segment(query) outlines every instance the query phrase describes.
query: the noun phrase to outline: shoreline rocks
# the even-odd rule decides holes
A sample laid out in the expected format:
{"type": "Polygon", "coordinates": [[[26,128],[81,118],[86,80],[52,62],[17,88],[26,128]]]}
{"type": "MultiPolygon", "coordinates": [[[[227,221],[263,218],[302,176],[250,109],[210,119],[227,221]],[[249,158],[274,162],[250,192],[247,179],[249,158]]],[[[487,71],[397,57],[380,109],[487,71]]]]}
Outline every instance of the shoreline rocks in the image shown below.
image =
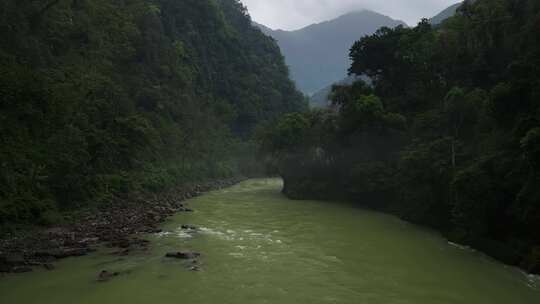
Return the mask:
{"type": "Polygon", "coordinates": [[[60,249],[56,249],[44,251],[36,251],[34,254],[35,257],[41,257],[48,258],[61,259],[69,257],[80,256],[84,256],[93,251],[92,249],[86,248],[58,248],[60,249]]]}
{"type": "MultiPolygon", "coordinates": [[[[182,185],[159,194],[149,193],[133,193],[124,198],[117,197],[110,204],[95,211],[83,211],[72,223],[27,234],[23,237],[9,236],[0,239],[0,273],[26,272],[31,271],[33,267],[42,267],[49,270],[54,268],[53,263],[58,260],[70,257],[84,256],[94,251],[97,246],[103,245],[109,248],[118,248],[113,254],[122,255],[127,255],[134,251],[145,251],[149,246],[148,241],[137,237],[144,234],[162,232],[158,225],[177,212],[192,212],[193,210],[187,207],[183,201],[197,196],[209,191],[228,187],[238,183],[244,179],[237,178],[200,184],[182,185]]],[[[192,230],[197,228],[189,225],[184,225],[186,230],[192,230]]]]}

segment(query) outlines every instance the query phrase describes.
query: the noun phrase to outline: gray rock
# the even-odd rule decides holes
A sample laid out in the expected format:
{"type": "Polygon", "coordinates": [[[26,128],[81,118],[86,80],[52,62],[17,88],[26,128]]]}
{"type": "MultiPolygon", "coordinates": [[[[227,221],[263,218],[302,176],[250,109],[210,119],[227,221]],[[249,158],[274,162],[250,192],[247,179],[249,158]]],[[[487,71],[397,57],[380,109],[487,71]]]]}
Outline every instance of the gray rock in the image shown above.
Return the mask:
{"type": "Polygon", "coordinates": [[[186,259],[194,259],[200,256],[200,253],[196,252],[186,251],[181,251],[179,252],[172,252],[168,253],[165,255],[167,258],[186,259]]]}
{"type": "Polygon", "coordinates": [[[54,249],[54,250],[35,252],[35,256],[40,257],[53,257],[57,259],[60,259],[75,256],[82,256],[87,255],[90,251],[92,251],[87,248],[62,248],[58,249],[54,249]]]}
{"type": "Polygon", "coordinates": [[[11,269],[11,272],[15,273],[19,273],[32,272],[32,268],[25,266],[16,266],[11,269]]]}
{"type": "Polygon", "coordinates": [[[118,272],[110,272],[106,270],[104,270],[99,273],[98,278],[97,280],[100,282],[105,282],[111,280],[111,279],[120,275],[118,272]]]}

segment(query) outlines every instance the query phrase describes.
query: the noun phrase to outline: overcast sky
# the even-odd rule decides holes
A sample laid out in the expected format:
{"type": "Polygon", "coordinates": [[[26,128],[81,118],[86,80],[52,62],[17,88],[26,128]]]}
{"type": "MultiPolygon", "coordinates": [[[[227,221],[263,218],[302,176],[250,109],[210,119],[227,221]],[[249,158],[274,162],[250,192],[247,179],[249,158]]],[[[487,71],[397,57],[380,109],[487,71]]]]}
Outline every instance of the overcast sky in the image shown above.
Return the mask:
{"type": "Polygon", "coordinates": [[[421,18],[426,17],[432,17],[442,10],[451,5],[460,2],[459,0],[241,0],[248,8],[253,20],[274,29],[282,29],[289,30],[298,29],[311,24],[332,19],[345,13],[356,10],[369,9],[405,22],[410,25],[416,25],[421,18]]]}

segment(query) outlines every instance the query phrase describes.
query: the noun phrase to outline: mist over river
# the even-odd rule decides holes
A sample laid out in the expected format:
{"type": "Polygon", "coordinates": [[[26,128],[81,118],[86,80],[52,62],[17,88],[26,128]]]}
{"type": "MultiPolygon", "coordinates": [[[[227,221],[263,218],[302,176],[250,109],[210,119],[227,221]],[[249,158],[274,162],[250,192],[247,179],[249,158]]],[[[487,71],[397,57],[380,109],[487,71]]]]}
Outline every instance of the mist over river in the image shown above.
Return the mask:
{"type": "Polygon", "coordinates": [[[400,220],[391,216],[364,210],[351,204],[309,201],[290,201],[280,193],[282,182],[278,179],[257,179],[247,181],[230,188],[212,192],[188,201],[194,212],[177,214],[162,226],[164,232],[146,237],[151,241],[150,250],[123,257],[111,255],[107,248],[82,258],[71,258],[60,262],[54,271],[37,271],[28,274],[10,275],[0,278],[0,303],[5,304],[162,304],[185,303],[193,304],[318,303],[363,304],[540,304],[540,281],[513,268],[502,265],[480,253],[450,244],[438,234],[400,220]],[[193,250],[203,255],[198,259],[200,271],[191,271],[187,261],[164,258],[165,253],[180,250],[193,250]],[[102,269],[122,274],[106,282],[97,282],[96,278],[102,269]],[[181,228],[186,224],[198,227],[194,232],[181,228]]]}

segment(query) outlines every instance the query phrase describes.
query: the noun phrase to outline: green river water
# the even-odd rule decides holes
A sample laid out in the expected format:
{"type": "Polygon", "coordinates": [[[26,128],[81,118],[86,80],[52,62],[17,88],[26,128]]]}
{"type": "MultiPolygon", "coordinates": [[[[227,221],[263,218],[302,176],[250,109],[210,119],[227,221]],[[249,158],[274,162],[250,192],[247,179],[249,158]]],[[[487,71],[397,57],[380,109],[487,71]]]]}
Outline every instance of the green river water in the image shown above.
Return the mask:
{"type": "Polygon", "coordinates": [[[450,244],[436,233],[399,220],[394,217],[361,209],[348,204],[308,201],[290,201],[280,194],[281,181],[276,179],[260,179],[247,181],[233,187],[204,195],[187,202],[196,212],[178,214],[163,225],[164,233],[147,236],[152,241],[149,251],[122,258],[101,252],[86,257],[69,259],[59,262],[55,271],[36,271],[30,274],[12,275],[0,278],[0,304],[166,304],[181,303],[200,304],[315,303],[372,304],[436,304],[440,303],[481,304],[540,304],[540,280],[494,261],[481,254],[450,244]],[[189,271],[183,261],[164,259],[165,252],[185,249],[201,252],[201,272],[189,271]],[[103,270],[128,272],[105,283],[96,282],[97,273],[103,270]],[[200,232],[190,234],[180,229],[181,224],[191,224],[200,227],[200,232]]]}

